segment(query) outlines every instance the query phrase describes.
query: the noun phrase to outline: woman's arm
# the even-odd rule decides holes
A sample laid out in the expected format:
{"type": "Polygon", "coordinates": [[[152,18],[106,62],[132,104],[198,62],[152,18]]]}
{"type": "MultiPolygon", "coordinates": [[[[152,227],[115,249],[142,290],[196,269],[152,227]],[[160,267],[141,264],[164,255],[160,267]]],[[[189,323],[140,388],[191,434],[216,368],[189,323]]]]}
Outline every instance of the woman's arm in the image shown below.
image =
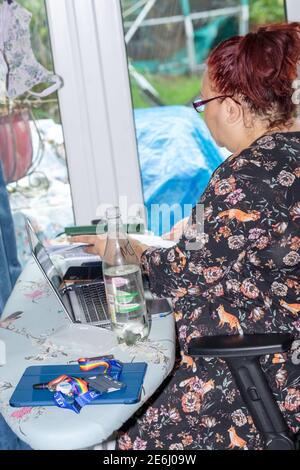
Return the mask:
{"type": "MultiPolygon", "coordinates": [[[[96,254],[103,258],[105,250],[107,236],[106,235],[88,235],[74,236],[70,237],[70,242],[75,243],[86,243],[90,245],[85,248],[85,252],[92,254],[96,254]]],[[[129,236],[128,237],[131,245],[139,261],[141,261],[141,257],[143,252],[149,248],[149,245],[144,244],[137,240],[129,236]]]]}
{"type": "Polygon", "coordinates": [[[162,238],[166,240],[179,240],[183,234],[186,227],[188,223],[189,219],[189,217],[186,217],[175,224],[172,228],[170,232],[162,235],[162,238]]]}
{"type": "MultiPolygon", "coordinates": [[[[220,171],[214,174],[199,201],[199,205],[194,207],[188,225],[178,243],[174,247],[167,249],[160,249],[150,248],[143,254],[142,261],[149,276],[151,290],[160,296],[180,298],[188,294],[202,296],[206,298],[215,293],[220,296],[223,291],[224,280],[232,270],[240,271],[244,269],[245,258],[248,251],[252,254],[252,260],[260,265],[261,260],[272,241],[272,235],[273,225],[280,221],[281,214],[273,208],[274,196],[271,189],[260,174],[253,162],[249,159],[249,165],[241,168],[233,168],[227,161],[220,167],[220,171]],[[203,206],[203,220],[197,218],[197,207],[203,206]]],[[[251,295],[256,295],[257,289],[250,279],[245,279],[244,285],[240,286],[241,292],[251,295]]],[[[255,264],[249,266],[249,260],[245,273],[247,278],[247,269],[255,270],[255,264]]]]}
{"type": "MultiPolygon", "coordinates": [[[[103,258],[106,242],[106,234],[104,235],[90,235],[74,236],[70,237],[70,242],[75,243],[86,243],[93,246],[88,246],[85,250],[87,253],[96,254],[103,258]]],[[[189,218],[188,217],[181,220],[173,226],[172,230],[168,233],[163,235],[162,238],[168,240],[179,240],[181,237],[188,223],[189,218]]],[[[128,238],[133,249],[134,250],[139,261],[141,261],[141,257],[144,251],[150,248],[150,246],[142,243],[132,237],[128,236],[128,238]]]]}
{"type": "MultiPolygon", "coordinates": [[[[130,237],[130,242],[144,270],[149,276],[151,290],[159,296],[179,298],[189,294],[203,295],[208,291],[213,291],[235,264],[238,270],[245,249],[249,242],[249,232],[255,228],[262,229],[263,211],[268,203],[262,196],[257,185],[251,183],[251,177],[242,171],[232,172],[230,167],[227,163],[221,166],[221,171],[211,179],[197,206],[194,207],[185,230],[177,244],[171,248],[157,248],[149,247],[130,237]],[[203,221],[201,217],[201,211],[196,210],[202,205],[203,209],[203,221]]],[[[97,236],[82,236],[72,237],[72,241],[93,244],[92,248],[87,246],[86,251],[90,253],[96,253],[103,257],[106,241],[106,234],[97,236]]]]}

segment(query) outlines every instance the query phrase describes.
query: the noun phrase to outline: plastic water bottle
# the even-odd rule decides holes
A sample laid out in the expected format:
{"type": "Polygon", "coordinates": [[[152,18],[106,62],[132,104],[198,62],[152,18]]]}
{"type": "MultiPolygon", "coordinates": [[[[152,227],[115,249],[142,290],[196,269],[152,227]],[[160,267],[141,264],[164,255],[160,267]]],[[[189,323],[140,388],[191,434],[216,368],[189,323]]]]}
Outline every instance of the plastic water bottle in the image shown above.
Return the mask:
{"type": "Polygon", "coordinates": [[[103,270],[107,300],[108,304],[112,328],[116,334],[119,342],[129,345],[135,344],[137,341],[146,339],[149,333],[149,326],[146,307],[145,298],[139,261],[134,251],[131,246],[121,220],[119,207],[108,208],[106,214],[108,223],[107,240],[106,247],[103,259],[103,270]]]}

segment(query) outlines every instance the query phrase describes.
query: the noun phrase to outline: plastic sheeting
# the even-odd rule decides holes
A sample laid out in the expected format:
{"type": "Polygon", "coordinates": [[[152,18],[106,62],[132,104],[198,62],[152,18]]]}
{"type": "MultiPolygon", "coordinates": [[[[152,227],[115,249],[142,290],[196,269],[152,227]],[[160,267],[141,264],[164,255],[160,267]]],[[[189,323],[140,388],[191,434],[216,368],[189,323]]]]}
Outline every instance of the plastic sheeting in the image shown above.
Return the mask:
{"type": "MultiPolygon", "coordinates": [[[[45,146],[42,159],[36,171],[30,178],[24,178],[10,195],[10,203],[13,214],[17,243],[19,260],[23,266],[31,254],[25,228],[26,220],[27,217],[31,220],[41,239],[47,240],[53,238],[58,234],[64,231],[64,226],[74,225],[74,220],[69,182],[66,161],[64,157],[64,142],[62,128],[61,124],[56,124],[53,120],[49,119],[37,121],[39,130],[43,137],[45,146]]],[[[34,154],[38,152],[39,141],[35,126],[31,123],[34,154]]]]}
{"type": "Polygon", "coordinates": [[[221,164],[225,157],[225,153],[214,143],[206,125],[199,115],[193,109],[183,106],[169,106],[135,110],[135,122],[145,203],[148,213],[148,228],[158,236],[168,230],[170,220],[171,226],[183,217],[190,215],[191,207],[197,203],[208,182],[213,171],[221,164]],[[180,205],[181,213],[171,213],[171,220],[167,213],[161,220],[155,220],[154,213],[158,209],[152,206],[157,204],[180,205]],[[186,210],[184,214],[184,205],[190,206],[186,210]]]}

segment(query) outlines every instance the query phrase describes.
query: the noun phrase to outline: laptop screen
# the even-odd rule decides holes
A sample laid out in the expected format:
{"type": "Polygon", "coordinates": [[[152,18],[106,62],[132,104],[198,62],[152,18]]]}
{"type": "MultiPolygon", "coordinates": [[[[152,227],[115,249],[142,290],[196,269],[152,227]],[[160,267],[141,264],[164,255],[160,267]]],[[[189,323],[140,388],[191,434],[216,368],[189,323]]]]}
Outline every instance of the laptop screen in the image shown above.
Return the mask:
{"type": "Polygon", "coordinates": [[[33,256],[53,290],[61,304],[64,309],[71,320],[74,321],[74,317],[71,306],[67,297],[62,294],[60,285],[61,286],[63,281],[61,276],[52,261],[47,251],[35,232],[29,220],[27,220],[26,227],[31,250],[33,256]]]}

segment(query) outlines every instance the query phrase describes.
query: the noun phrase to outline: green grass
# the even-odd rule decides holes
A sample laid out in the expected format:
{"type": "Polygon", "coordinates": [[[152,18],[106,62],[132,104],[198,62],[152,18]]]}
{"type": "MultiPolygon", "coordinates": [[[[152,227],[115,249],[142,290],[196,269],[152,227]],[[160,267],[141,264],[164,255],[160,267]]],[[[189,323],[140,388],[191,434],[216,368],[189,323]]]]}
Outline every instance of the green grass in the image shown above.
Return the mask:
{"type": "MultiPolygon", "coordinates": [[[[199,95],[201,84],[201,78],[200,74],[189,76],[167,76],[151,75],[147,74],[145,77],[157,91],[159,93],[160,99],[164,105],[185,105],[189,104],[199,95]]],[[[145,108],[153,106],[144,95],[138,87],[135,80],[131,80],[131,88],[134,108],[145,108]]]]}

